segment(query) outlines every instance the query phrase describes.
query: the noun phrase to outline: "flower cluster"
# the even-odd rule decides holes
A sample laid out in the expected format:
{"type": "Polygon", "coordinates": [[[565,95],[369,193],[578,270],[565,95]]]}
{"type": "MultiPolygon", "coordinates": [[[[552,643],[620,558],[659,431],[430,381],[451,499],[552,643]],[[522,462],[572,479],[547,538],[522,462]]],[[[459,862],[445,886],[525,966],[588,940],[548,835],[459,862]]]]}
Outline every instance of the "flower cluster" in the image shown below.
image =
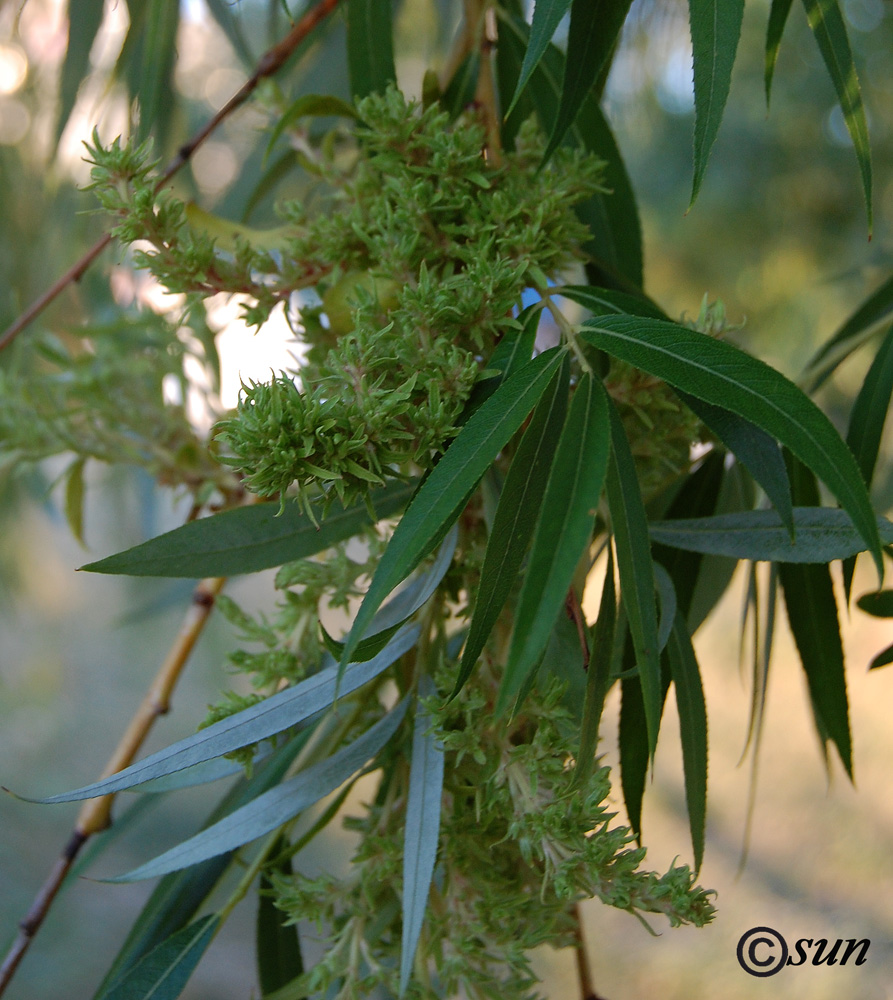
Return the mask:
{"type": "Polygon", "coordinates": [[[597,160],[562,150],[543,171],[535,169],[543,149],[532,125],[522,131],[515,150],[496,168],[484,158],[484,131],[472,117],[460,118],[453,127],[436,104],[423,110],[392,89],[358,104],[357,154],[346,169],[334,160],[321,168],[331,192],[321,209],[311,213],[303,202],[284,205],[279,249],[258,248],[238,230],[231,251],[224,251],[200,224],[202,216],[187,211],[170,193],[155,194],[145,150],[93,149],[94,183],[103,205],[122,219],[115,232],[124,241],[148,240],[152,248],[138,257],[168,289],[203,295],[219,290],[250,295],[249,321],[261,324],[275,305],[300,290],[314,287],[322,306],[301,309],[302,336],[308,350],[299,385],[283,373],[268,384],[246,384],[237,413],[218,424],[218,432],[249,489],[265,497],[282,496],[295,482],[304,501],[312,491],[347,502],[413,465],[425,468],[457,429],[463,408],[483,363],[501,337],[516,326],[515,316],[525,288],[543,288],[576,258],[587,235],[572,206],[596,189],[601,168],[597,160]]]}
{"type": "MultiPolygon", "coordinates": [[[[492,715],[496,681],[488,669],[480,669],[452,702],[434,695],[427,704],[447,752],[438,863],[409,996],[456,995],[522,1000],[538,996],[527,952],[540,944],[571,946],[575,930],[573,905],[591,896],[632,913],[664,914],[671,924],[704,925],[714,916],[709,894],[696,885],[692,871],[676,865],[663,875],[640,869],[645,854],[626,827],[614,825],[605,801],[610,791],[607,767],[596,768],[585,784],[579,781],[574,764],[575,740],[572,716],[562,706],[563,685],[551,677],[509,725],[492,715]]],[[[312,994],[337,985],[339,1000],[365,997],[378,984],[395,992],[400,943],[402,828],[408,777],[406,757],[394,752],[384,762],[379,790],[363,816],[347,821],[362,837],[347,878],[280,877],[276,881],[277,903],[292,921],[313,921],[328,937],[325,957],[300,983],[312,994]]],[[[442,669],[437,686],[448,692],[455,681],[455,665],[442,669]]]]}

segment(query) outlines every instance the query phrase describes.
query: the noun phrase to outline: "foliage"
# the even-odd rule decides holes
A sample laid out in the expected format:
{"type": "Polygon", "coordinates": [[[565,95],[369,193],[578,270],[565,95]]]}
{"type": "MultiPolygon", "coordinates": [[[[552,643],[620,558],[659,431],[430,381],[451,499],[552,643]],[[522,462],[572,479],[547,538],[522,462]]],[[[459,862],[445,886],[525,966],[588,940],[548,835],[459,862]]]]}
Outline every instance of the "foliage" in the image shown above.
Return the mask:
{"type": "MultiPolygon", "coordinates": [[[[64,453],[68,522],[80,537],[86,461],[135,465],[192,499],[190,523],[84,568],[101,573],[220,578],[277,567],[275,617],[252,616],[227,597],[217,601],[242,643],[229,659],[252,683],[251,695],[226,694],[193,736],[53,802],[208,781],[245,769],[204,829],[121,879],[165,876],[96,996],[178,996],[220,924],[259,875],[258,961],[264,997],[464,996],[536,997],[528,952],[541,943],[580,947],[577,902],[592,897],[631,913],[702,926],[715,916],[710,892],[698,885],[707,808],[707,713],[692,636],[730,582],[722,559],[772,562],[802,661],[817,731],[852,776],[851,735],[831,561],[842,560],[848,602],[856,553],[869,551],[881,580],[893,528],[869,499],[893,383],[888,332],[854,404],[846,440],[801,387],[733,343],[722,303],[703,302],[697,321],[673,320],[645,294],[635,193],[599,102],[630,3],[538,0],[528,28],[516,4],[470,0],[446,70],[426,73],[417,101],[398,90],[390,3],[352,0],[346,5],[348,74],[331,95],[264,93],[272,112],[266,154],[289,147],[255,178],[243,208],[294,173],[302,192],[279,202],[277,226],[263,230],[201,208],[161,183],[152,140],[163,149],[173,123],[161,95],[171,79],[177,3],[128,4],[131,22],[117,69],[139,111],[131,138],[90,142],[91,187],[130,263],[183,299],[175,320],[133,309],[65,335],[38,331],[0,374],[0,445],[15,466],[64,453]],[[300,368],[244,384],[237,408],[223,413],[214,395],[220,365],[204,302],[219,293],[238,296],[247,322],[257,328],[281,311],[303,347],[300,368]],[[675,864],[663,875],[645,868],[640,809],[670,686],[678,706],[694,867],[675,864]],[[300,849],[333,822],[360,835],[347,876],[302,872],[300,849]],[[610,688],[620,688],[620,767],[628,826],[609,811],[610,775],[595,753],[610,688]],[[203,431],[164,390],[174,380],[182,400],[199,381],[215,424],[203,431]],[[198,916],[229,862],[248,867],[229,903],[198,916]],[[348,792],[363,775],[374,775],[374,795],[355,818],[340,811],[348,792]],[[298,934],[314,923],[327,943],[322,961],[305,968],[298,934]],[[588,621],[581,605],[586,580],[606,569],[598,616],[588,621]],[[321,622],[333,608],[351,613],[353,625],[338,639],[321,622]],[[569,16],[566,52],[552,39],[569,16]],[[841,506],[822,506],[820,481],[841,506]]],[[[690,0],[695,109],[693,202],[724,115],[745,5],[690,0]]],[[[803,4],[852,137],[871,227],[871,169],[866,118],[844,19],[835,1],[803,4]]],[[[815,355],[803,384],[813,389],[890,315],[889,281],[815,355]]],[[[71,111],[102,12],[92,3],[89,18],[72,17],[58,131],[71,111]]],[[[772,3],[766,47],[767,97],[790,3],[772,3]]],[[[227,4],[208,8],[247,63],[248,46],[227,4]]],[[[890,617],[889,592],[859,597],[863,612],[890,617]]],[[[754,662],[756,733],[765,707],[755,693],[763,664],[754,662]]]]}

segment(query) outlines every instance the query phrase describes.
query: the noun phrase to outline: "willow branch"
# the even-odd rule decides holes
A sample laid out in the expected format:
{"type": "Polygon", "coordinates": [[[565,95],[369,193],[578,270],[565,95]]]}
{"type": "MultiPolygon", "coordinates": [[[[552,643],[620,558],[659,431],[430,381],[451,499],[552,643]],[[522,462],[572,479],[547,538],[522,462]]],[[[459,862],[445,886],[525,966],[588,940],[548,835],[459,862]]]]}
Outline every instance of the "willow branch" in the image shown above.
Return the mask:
{"type": "MultiPolygon", "coordinates": [[[[199,583],[193,594],[191,605],[169,652],[102,774],[103,778],[122,770],[132,762],[156,720],[169,711],[172,693],[194,646],[203,629],[225,580],[221,578],[210,578],[199,583]]],[[[0,995],[1,997],[43,922],[62,884],[81,848],[92,835],[110,826],[112,805],[115,797],[114,793],[99,798],[88,800],[81,809],[71,835],[24,918],[20,921],[18,934],[0,967],[0,995]]]]}
{"type": "MultiPolygon", "coordinates": [[[[313,30],[333,12],[341,0],[322,0],[294,24],[288,35],[264,54],[252,74],[232,98],[186,143],[182,146],[160,176],[156,186],[156,192],[187,164],[196,151],[219,125],[247,100],[262,80],[275,74],[313,30]]],[[[6,347],[70,285],[79,281],[93,262],[111,242],[111,236],[107,233],[46,291],[33,302],[0,336],[0,352],[6,347]]]]}

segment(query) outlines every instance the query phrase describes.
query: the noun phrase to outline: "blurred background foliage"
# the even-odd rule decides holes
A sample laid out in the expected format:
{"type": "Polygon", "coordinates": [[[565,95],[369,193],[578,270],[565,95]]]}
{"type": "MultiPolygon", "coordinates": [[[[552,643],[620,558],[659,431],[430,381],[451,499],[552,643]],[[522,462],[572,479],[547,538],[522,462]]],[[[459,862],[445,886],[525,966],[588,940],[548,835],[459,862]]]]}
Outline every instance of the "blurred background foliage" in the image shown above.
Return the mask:
{"type": "MultiPolygon", "coordinates": [[[[882,0],[843,0],[865,94],[875,163],[875,238],[868,240],[857,167],[834,95],[800,6],[793,9],[777,69],[771,113],[766,117],[762,55],[769,0],[748,3],[729,104],[697,206],[687,215],[693,116],[687,10],[684,0],[636,0],[606,90],[605,106],[638,193],[645,237],[646,290],[673,315],[696,315],[703,295],[722,298],[731,321],[745,323],[734,339],[795,379],[812,351],[889,274],[893,260],[893,10],[882,0]]],[[[889,998],[893,948],[893,800],[888,791],[890,672],[864,673],[872,654],[890,641],[883,622],[860,620],[846,634],[858,793],[839,772],[828,787],[788,640],[774,670],[750,858],[742,879],[735,881],[745,821],[749,773],[736,765],[744,744],[749,691],[737,664],[741,586],[734,588],[699,638],[711,717],[711,806],[703,884],[720,889],[717,924],[652,940],[627,915],[595,905],[586,914],[597,988],[610,999],[767,996],[889,998]],[[769,923],[791,937],[871,937],[870,961],[861,968],[787,970],[779,979],[755,980],[738,969],[734,945],[744,929],[769,923]]],[[[264,50],[284,35],[298,6],[278,0],[72,0],[70,26],[63,0],[9,0],[0,6],[0,327],[4,327],[103,233],[104,219],[93,211],[82,144],[95,125],[104,141],[130,129],[134,96],[150,108],[157,153],[165,160],[238,89],[264,50]]],[[[75,577],[73,569],[89,557],[122,548],[183,520],[189,498],[159,491],[145,473],[87,464],[83,550],[65,528],[64,455],[15,476],[0,469],[0,781],[36,795],[88,780],[99,771],[178,625],[190,588],[151,580],[75,577]]],[[[261,227],[274,224],[273,198],[309,194],[294,166],[299,151],[281,139],[265,160],[270,124],[301,93],[348,94],[342,22],[336,14],[306,52],[220,128],[173,184],[208,210],[261,227]]],[[[11,999],[89,996],[149,889],[145,885],[105,886],[75,881],[67,890],[8,994],[11,999]]],[[[80,331],[148,310],[166,316],[171,305],[113,248],[0,356],[0,367],[25,375],[45,364],[35,346],[48,333],[75,347],[80,331]]],[[[0,803],[0,927],[9,936],[66,837],[74,812],[44,810],[5,798],[0,803]]],[[[419,93],[425,68],[443,66],[460,12],[450,0],[401,0],[395,14],[399,79],[405,92],[419,93]]],[[[239,380],[288,363],[286,331],[273,328],[252,339],[223,302],[211,302],[207,319],[221,353],[220,406],[232,405],[239,380]]],[[[150,749],[185,734],[220,688],[232,683],[223,664],[233,639],[226,624],[214,621],[150,749]]],[[[183,995],[191,1000],[252,996],[250,912],[229,922],[183,995]]],[[[677,740],[662,741],[654,794],[646,797],[644,824],[654,867],[670,863],[673,845],[687,842],[677,740]]],[[[150,852],[145,844],[183,834],[211,805],[193,793],[187,803],[154,807],[136,837],[114,847],[97,872],[122,871],[150,852]]],[[[855,355],[823,388],[820,402],[833,416],[845,413],[870,359],[855,355]]],[[[557,997],[574,993],[570,958],[546,954],[542,965],[557,997]]],[[[235,582],[233,592],[248,607],[263,606],[271,591],[263,575],[235,582]]],[[[893,504],[893,465],[887,447],[874,497],[880,510],[893,504]]]]}

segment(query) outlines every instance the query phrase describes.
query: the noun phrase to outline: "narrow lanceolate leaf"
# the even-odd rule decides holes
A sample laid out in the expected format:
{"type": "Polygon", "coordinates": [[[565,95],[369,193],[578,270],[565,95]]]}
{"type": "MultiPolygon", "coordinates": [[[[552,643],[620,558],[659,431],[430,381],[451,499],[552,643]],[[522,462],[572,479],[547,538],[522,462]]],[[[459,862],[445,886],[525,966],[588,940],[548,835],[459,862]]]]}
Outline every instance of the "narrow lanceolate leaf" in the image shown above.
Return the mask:
{"type": "Polygon", "coordinates": [[[793,538],[794,530],[790,482],[779,447],[773,437],[742,417],[722,407],[711,404],[683,392],[681,396],[686,404],[720,439],[726,447],[745,467],[757,483],[761,486],[793,538]]]}
{"type": "Polygon", "coordinates": [[[698,663],[685,622],[681,615],[677,614],[667,648],[667,657],[675,690],[677,709],[679,715],[687,807],[694,855],[695,869],[699,870],[703,861],[705,833],[708,759],[706,708],[698,663]]]}
{"type": "Polygon", "coordinates": [[[693,50],[695,114],[694,153],[694,172],[690,206],[694,204],[702,182],[708,159],[719,129],[730,87],[731,77],[741,31],[745,0],[689,0],[690,24],[693,50]]]}
{"type": "MultiPolygon", "coordinates": [[[[36,801],[52,803],[89,798],[122,790],[249,745],[304,722],[333,704],[339,671],[331,665],[303,681],[151,755],[110,777],[75,790],[36,801]]],[[[419,629],[414,626],[399,632],[383,651],[367,662],[348,665],[341,676],[339,692],[342,697],[373,679],[414,645],[419,635],[419,629]]]]}
{"type": "Polygon", "coordinates": [[[527,84],[532,72],[536,69],[557,29],[560,22],[571,6],[571,0],[536,0],[530,31],[529,41],[513,96],[505,115],[506,118],[510,115],[521,93],[527,84]]]}
{"type": "MultiPolygon", "coordinates": [[[[458,528],[455,524],[447,534],[431,566],[408,585],[378,611],[369,626],[369,635],[359,643],[353,655],[355,661],[369,660],[384,648],[396,631],[410,619],[433,595],[451,565],[458,538],[458,528]]],[[[335,658],[343,654],[343,643],[330,637],[320,622],[320,626],[326,646],[335,658]]]]}
{"type": "Polygon", "coordinates": [[[393,48],[391,0],[347,0],[347,49],[351,92],[356,100],[374,92],[383,92],[389,83],[396,82],[393,48]]]}
{"type": "Polygon", "coordinates": [[[539,402],[515,454],[501,492],[487,546],[471,623],[452,697],[457,694],[470,675],[499,616],[516,582],[523,558],[530,542],[541,506],[548,476],[567,411],[569,365],[566,361],[539,402]]]}
{"type": "Polygon", "coordinates": [[[585,339],[604,350],[694,396],[732,411],[775,437],[825,482],[849,514],[875,560],[880,579],[884,576],[881,546],[876,519],[857,462],[826,416],[797,387],[774,369],[727,343],[671,323],[626,316],[604,316],[585,321],[581,332],[585,339]]]}
{"type": "Polygon", "coordinates": [[[385,597],[413,570],[418,563],[444,535],[463,509],[489,466],[521,425],[546,389],[564,358],[564,350],[554,348],[538,356],[501,384],[494,394],[471,416],[418,491],[397,527],[381,559],[345,644],[342,666],[351,656],[385,597]]]}
{"type": "Polygon", "coordinates": [[[621,682],[621,701],[618,732],[619,755],[622,789],[629,822],[637,838],[641,842],[642,825],[641,821],[644,792],[650,754],[641,684],[638,677],[625,677],[621,682]]]}
{"type": "Polygon", "coordinates": [[[806,369],[806,376],[811,379],[810,390],[814,392],[843,360],[873,334],[875,327],[889,317],[893,311],[893,276],[883,284],[859,307],[818,351],[810,361],[806,369]]]}
{"type": "MultiPolygon", "coordinates": [[[[893,393],[893,326],[887,333],[874,359],[852,408],[846,441],[855,456],[867,486],[871,486],[883,431],[893,393]]],[[[852,557],[845,562],[843,569],[846,600],[849,601],[856,559],[852,557]]]]}
{"type": "Polygon", "coordinates": [[[113,984],[101,1000],[176,1000],[181,994],[188,980],[211,941],[220,923],[220,915],[209,914],[177,932],[160,944],[129,971],[113,984]]]}
{"type": "MultiPolygon", "coordinates": [[[[188,923],[207,899],[230,864],[231,854],[224,854],[208,860],[186,872],[171,873],[159,881],[139,915],[98,990],[93,1000],[104,1000],[108,988],[150,951],[188,923]]],[[[244,776],[232,786],[213,810],[202,828],[206,828],[277,784],[286,772],[311,733],[309,728],[275,751],[255,769],[250,781],[244,776]]]]}
{"type": "Polygon", "coordinates": [[[893,392],[893,326],[888,331],[873,361],[853,406],[846,440],[855,456],[865,482],[870,486],[873,478],[884,426],[888,413],[893,392]]]}
{"type": "Polygon", "coordinates": [[[66,520],[73,535],[79,542],[84,543],[83,532],[84,472],[86,457],[78,457],[69,467],[65,474],[65,510],[66,520]]]}
{"type": "Polygon", "coordinates": [[[677,614],[677,598],[672,578],[663,566],[656,562],[652,562],[652,566],[659,603],[660,613],[658,631],[658,646],[659,652],[663,652],[669,640],[677,614]]]}
{"type": "MultiPolygon", "coordinates": [[[[606,162],[603,178],[607,192],[597,192],[576,210],[590,230],[593,239],[582,249],[591,258],[587,269],[598,273],[597,283],[617,285],[633,292],[641,288],[643,263],[641,229],[635,195],[619,149],[593,90],[584,102],[567,136],[575,146],[596,154],[606,162]]],[[[511,148],[521,122],[535,112],[544,131],[552,130],[557,115],[565,70],[565,56],[553,45],[549,45],[544,56],[530,78],[528,88],[503,126],[503,142],[511,148]]],[[[513,92],[527,45],[528,28],[525,22],[501,9],[496,63],[500,92],[513,92]]]]}
{"type": "Polygon", "coordinates": [[[767,30],[765,54],[765,68],[764,75],[767,109],[770,103],[772,83],[782,37],[793,0],[772,0],[767,30]]]}
{"type": "Polygon", "coordinates": [[[608,564],[596,623],[593,632],[591,653],[587,673],[587,682],[581,727],[580,748],[574,776],[581,786],[585,786],[594,766],[600,723],[606,696],[611,680],[612,651],[617,617],[613,548],[609,545],[608,564]]]}
{"type": "Polygon", "coordinates": [[[138,129],[138,140],[142,141],[153,132],[158,138],[159,144],[163,147],[172,119],[173,103],[171,99],[177,31],[179,27],[180,11],[180,0],[148,0],[141,54],[142,71],[138,74],[136,89],[140,110],[138,129]]]}
{"type": "MultiPolygon", "coordinates": [[[[651,523],[649,529],[652,539],[661,544],[690,551],[750,560],[792,563],[823,563],[848,557],[865,550],[865,542],[847,513],[839,508],[795,507],[793,511],[795,534],[794,542],[775,510],[754,510],[703,518],[678,519],[651,523]]],[[[893,523],[877,517],[877,527],[884,542],[893,542],[893,523]]]]}
{"type": "MultiPolygon", "coordinates": [[[[287,984],[304,972],[297,925],[287,923],[287,915],[274,904],[274,886],[269,873],[265,868],[261,875],[258,893],[258,905],[256,925],[256,952],[258,971],[258,979],[262,996],[266,997],[287,984]]],[[[286,854],[274,867],[276,874],[290,878],[293,874],[290,854],[286,854]]],[[[271,853],[274,858],[288,846],[287,839],[281,838],[271,853]]]]}
{"type": "Polygon", "coordinates": [[[68,22],[68,43],[65,50],[65,59],[61,73],[58,116],[55,139],[57,143],[60,138],[75,104],[80,86],[90,70],[90,53],[103,19],[104,0],[70,0],[68,22]]]}
{"type": "Polygon", "coordinates": [[[524,581],[518,603],[509,657],[497,700],[497,712],[515,699],[544,652],[557,617],[561,612],[579,560],[590,540],[607,468],[610,438],[607,395],[600,380],[591,374],[584,374],[576,387],[563,431],[557,445],[536,528],[524,581]]]}
{"type": "MultiPolygon", "coordinates": [[[[444,767],[444,753],[442,744],[431,730],[431,719],[419,700],[415,717],[404,838],[402,934],[399,995],[403,996],[408,985],[425,913],[438,847],[444,767]]],[[[436,693],[432,681],[424,675],[419,686],[419,698],[436,693]]]]}
{"type": "Polygon", "coordinates": [[[548,158],[561,143],[590,93],[595,82],[604,70],[612,53],[632,0],[573,0],[559,107],[544,158],[548,158]]]}
{"type": "MultiPolygon", "coordinates": [[[[127,575],[199,578],[236,575],[255,572],[312,555],[356,534],[373,522],[364,503],[331,513],[317,525],[294,503],[287,504],[281,515],[279,503],[264,503],[235,509],[191,522],[132,548],[80,568],[92,572],[127,575]]],[[[409,502],[416,484],[396,481],[370,495],[377,518],[392,517],[409,502]]]]}
{"type": "Polygon", "coordinates": [[[610,408],[612,457],[607,478],[607,493],[616,548],[622,599],[626,611],[637,664],[645,717],[649,755],[653,757],[656,746],[662,705],[659,642],[653,567],[647,523],[634,462],[622,423],[612,404],[610,408]]]}
{"type": "Polygon", "coordinates": [[[660,319],[669,319],[667,315],[659,306],[643,295],[639,296],[610,289],[606,289],[585,285],[557,286],[551,290],[552,294],[565,297],[583,306],[595,315],[612,314],[621,314],[636,315],[660,319]]]}
{"type": "Polygon", "coordinates": [[[806,675],[817,726],[820,733],[825,733],[836,746],[848,775],[852,778],[852,755],[843,649],[840,637],[837,609],[830,572],[827,565],[809,565],[779,564],[779,574],[789,621],[806,675]]]}
{"type": "Polygon", "coordinates": [[[846,125],[852,139],[860,170],[868,220],[869,236],[872,229],[872,173],[868,130],[859,81],[848,38],[844,19],[837,0],[802,0],[808,20],[837,93],[846,125]]]}
{"type": "Polygon", "coordinates": [[[405,715],[408,699],[404,699],[390,712],[354,741],[324,760],[309,767],[203,831],[126,874],[106,881],[125,882],[142,880],[185,868],[239,847],[271,832],[289,821],[333,791],[350,778],[384,747],[393,735],[405,715]]]}

